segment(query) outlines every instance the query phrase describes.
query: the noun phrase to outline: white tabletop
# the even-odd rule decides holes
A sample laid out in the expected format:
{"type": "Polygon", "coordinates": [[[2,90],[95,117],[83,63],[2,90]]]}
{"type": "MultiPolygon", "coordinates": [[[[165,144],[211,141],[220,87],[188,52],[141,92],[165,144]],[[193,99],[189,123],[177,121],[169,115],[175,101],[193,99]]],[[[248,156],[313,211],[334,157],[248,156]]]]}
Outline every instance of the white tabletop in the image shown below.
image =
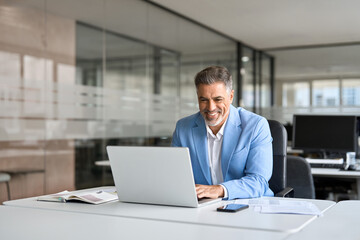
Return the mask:
{"type": "Polygon", "coordinates": [[[360,201],[356,200],[349,201],[342,201],[338,203],[327,211],[326,212],[323,217],[320,217],[307,226],[302,230],[295,234],[288,237],[287,239],[292,240],[317,239],[337,240],[341,239],[352,240],[352,239],[356,240],[360,239],[360,201]]]}
{"type": "Polygon", "coordinates": [[[313,176],[335,177],[354,178],[360,178],[360,171],[353,171],[349,170],[347,171],[334,168],[311,168],[311,172],[313,176]]]}
{"type": "Polygon", "coordinates": [[[277,240],[284,239],[288,234],[284,233],[265,231],[259,231],[243,229],[215,227],[203,225],[186,224],[169,222],[126,218],[101,215],[83,214],[79,213],[16,207],[0,206],[0,233],[1,239],[11,240],[16,239],[56,240],[73,239],[100,240],[98,239],[154,239],[158,240],[181,239],[193,240],[206,239],[237,239],[245,237],[247,239],[262,239],[277,240]]]}
{"type": "MultiPolygon", "coordinates": [[[[235,213],[225,213],[217,212],[216,208],[221,205],[225,205],[227,202],[220,202],[199,208],[190,208],[141,204],[114,202],[99,205],[95,205],[69,202],[65,203],[53,202],[46,202],[36,201],[36,198],[23,199],[4,202],[4,205],[10,206],[55,210],[62,211],[84,213],[132,218],[183,223],[188,223],[200,225],[215,226],[219,226],[229,228],[238,228],[258,230],[285,232],[294,232],[298,231],[317,218],[317,216],[307,215],[283,214],[263,214],[256,212],[251,208],[235,213]]],[[[335,204],[333,201],[317,200],[307,200],[312,202],[323,212],[335,204]]],[[[287,199],[285,200],[300,200],[298,199],[287,199]]]]}

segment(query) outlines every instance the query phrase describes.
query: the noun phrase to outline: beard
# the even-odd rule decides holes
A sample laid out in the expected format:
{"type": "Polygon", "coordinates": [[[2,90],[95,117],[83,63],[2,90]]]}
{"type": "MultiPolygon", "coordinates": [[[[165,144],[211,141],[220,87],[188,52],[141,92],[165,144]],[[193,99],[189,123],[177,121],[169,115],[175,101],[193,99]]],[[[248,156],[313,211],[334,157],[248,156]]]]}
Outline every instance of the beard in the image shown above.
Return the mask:
{"type": "Polygon", "coordinates": [[[201,112],[204,119],[207,125],[211,127],[219,125],[223,120],[224,119],[224,115],[223,115],[221,110],[219,109],[217,109],[213,111],[205,110],[204,110],[201,112]],[[208,118],[207,114],[210,113],[218,113],[219,115],[217,119],[208,119],[208,118]]]}

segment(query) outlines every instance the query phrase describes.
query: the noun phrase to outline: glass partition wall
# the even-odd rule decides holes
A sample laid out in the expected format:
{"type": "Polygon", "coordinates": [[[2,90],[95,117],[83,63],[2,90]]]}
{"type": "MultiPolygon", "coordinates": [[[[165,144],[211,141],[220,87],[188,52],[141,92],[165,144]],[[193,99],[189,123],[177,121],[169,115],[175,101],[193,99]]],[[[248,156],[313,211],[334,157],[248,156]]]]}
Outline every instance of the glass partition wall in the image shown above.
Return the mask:
{"type": "MultiPolygon", "coordinates": [[[[0,34],[0,104],[1,110],[0,147],[0,171],[11,173],[10,189],[12,199],[96,186],[113,184],[109,168],[97,166],[95,162],[107,159],[105,147],[109,145],[130,145],[169,146],[176,121],[180,118],[197,112],[197,99],[193,79],[198,71],[209,65],[222,65],[227,67],[233,75],[235,93],[234,106],[240,105],[258,112],[260,104],[267,104],[270,72],[266,65],[259,76],[259,67],[265,61],[255,49],[246,46],[203,26],[144,1],[123,0],[113,1],[88,1],[22,0],[14,1],[6,0],[0,2],[0,31],[5,34],[0,34]],[[244,48],[243,55],[238,55],[239,46],[244,48]],[[260,96],[261,102],[255,102],[256,94],[260,96]],[[260,84],[255,92],[255,84],[260,84]]],[[[0,202],[7,200],[5,184],[0,184],[0,202]]]]}
{"type": "Polygon", "coordinates": [[[360,111],[360,72],[359,68],[360,56],[360,44],[356,43],[350,44],[340,44],[278,49],[269,50],[268,52],[276,58],[276,72],[275,105],[272,109],[271,114],[273,118],[285,123],[292,124],[292,116],[297,113],[320,114],[359,115],[360,111]]]}
{"type": "Polygon", "coordinates": [[[268,113],[273,105],[274,99],[273,95],[274,79],[274,58],[263,51],[258,51],[243,44],[239,44],[240,66],[239,70],[240,74],[241,87],[240,85],[241,96],[239,105],[249,110],[261,115],[269,115],[268,113]]]}

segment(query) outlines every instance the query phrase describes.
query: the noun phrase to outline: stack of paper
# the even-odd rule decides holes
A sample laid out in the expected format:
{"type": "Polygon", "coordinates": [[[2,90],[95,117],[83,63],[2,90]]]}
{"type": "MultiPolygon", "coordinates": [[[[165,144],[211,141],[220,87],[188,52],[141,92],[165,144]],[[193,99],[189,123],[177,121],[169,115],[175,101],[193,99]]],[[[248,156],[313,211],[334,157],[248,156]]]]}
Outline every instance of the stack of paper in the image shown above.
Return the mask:
{"type": "Polygon", "coordinates": [[[319,210],[317,206],[312,203],[307,201],[293,200],[288,200],[273,198],[275,199],[265,199],[258,198],[254,199],[240,199],[235,201],[235,203],[240,204],[247,204],[252,207],[253,207],[255,211],[262,213],[275,213],[292,214],[315,215],[321,215],[321,211],[319,210]]]}

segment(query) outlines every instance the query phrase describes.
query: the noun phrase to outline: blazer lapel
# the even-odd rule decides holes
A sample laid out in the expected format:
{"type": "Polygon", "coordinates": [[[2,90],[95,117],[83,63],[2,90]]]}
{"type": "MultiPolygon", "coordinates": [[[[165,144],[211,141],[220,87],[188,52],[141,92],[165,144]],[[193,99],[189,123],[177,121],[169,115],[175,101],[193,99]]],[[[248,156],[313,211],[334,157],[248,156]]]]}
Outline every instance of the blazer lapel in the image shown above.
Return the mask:
{"type": "Polygon", "coordinates": [[[239,137],[241,132],[241,121],[238,115],[238,112],[236,108],[231,105],[230,110],[229,117],[224,130],[223,140],[221,154],[221,164],[223,176],[224,181],[226,181],[226,174],[227,174],[231,158],[236,147],[239,141],[239,137]]]}
{"type": "Polygon", "coordinates": [[[195,147],[195,152],[196,150],[198,160],[200,164],[202,172],[206,179],[209,185],[212,184],[209,167],[208,153],[207,140],[207,133],[205,123],[205,122],[200,114],[196,121],[196,126],[192,129],[192,133],[195,147]]]}

